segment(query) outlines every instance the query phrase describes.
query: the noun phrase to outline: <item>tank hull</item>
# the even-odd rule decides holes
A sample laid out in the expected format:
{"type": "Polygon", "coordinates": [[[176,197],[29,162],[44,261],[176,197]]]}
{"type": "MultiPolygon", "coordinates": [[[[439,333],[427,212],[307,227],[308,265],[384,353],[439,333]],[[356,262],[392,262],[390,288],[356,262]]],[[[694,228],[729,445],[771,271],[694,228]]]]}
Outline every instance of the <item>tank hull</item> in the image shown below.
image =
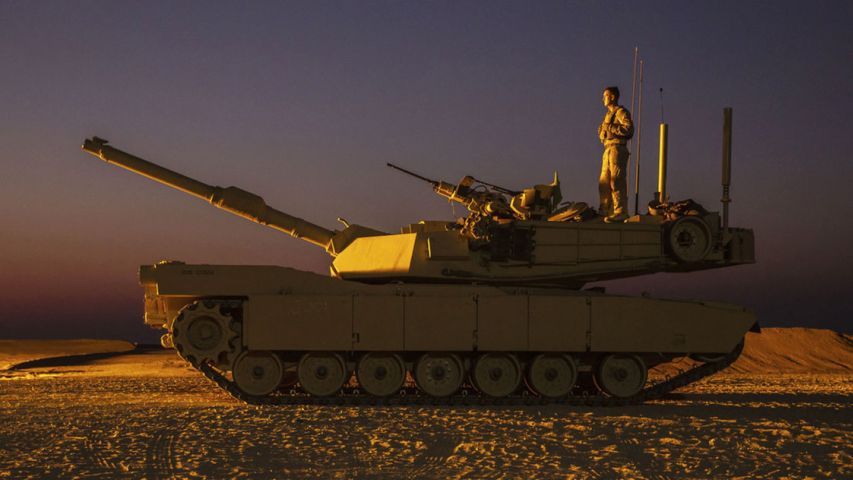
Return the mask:
{"type": "Polygon", "coordinates": [[[730,352],[756,322],[754,313],[742,307],[719,303],[610,295],[592,291],[416,284],[375,285],[344,281],[285,267],[253,266],[162,264],[142,267],[143,284],[150,290],[145,317],[151,326],[169,328],[182,307],[198,299],[239,298],[242,302],[242,346],[252,350],[330,350],[344,352],[391,351],[415,352],[436,350],[465,352],[498,351],[631,352],[684,354],[730,352]]]}
{"type": "MultiPolygon", "coordinates": [[[[491,370],[501,373],[500,359],[520,380],[528,381],[534,365],[544,357],[565,359],[575,376],[594,376],[608,360],[629,358],[641,365],[643,380],[647,369],[685,355],[721,358],[741,346],[745,333],[755,326],[755,316],[744,308],[725,304],[609,295],[594,291],[497,287],[473,285],[390,284],[380,285],[351,282],[284,267],[262,266],[194,265],[172,263],[141,267],[140,280],[146,291],[146,322],[153,327],[167,329],[168,342],[189,362],[201,369],[214,367],[222,374],[240,378],[241,365],[259,354],[275,365],[274,385],[260,391],[261,396],[291,386],[312,385],[294,378],[308,360],[331,363],[343,377],[330,395],[339,390],[368,359],[389,358],[412,378],[427,359],[456,362],[462,378],[453,393],[475,377],[477,366],[490,361],[498,365],[491,370]],[[207,328],[204,323],[219,322],[215,334],[186,332],[207,328]]],[[[427,395],[446,396],[427,387],[427,395]]],[[[511,393],[527,387],[516,386],[511,393]]]]}

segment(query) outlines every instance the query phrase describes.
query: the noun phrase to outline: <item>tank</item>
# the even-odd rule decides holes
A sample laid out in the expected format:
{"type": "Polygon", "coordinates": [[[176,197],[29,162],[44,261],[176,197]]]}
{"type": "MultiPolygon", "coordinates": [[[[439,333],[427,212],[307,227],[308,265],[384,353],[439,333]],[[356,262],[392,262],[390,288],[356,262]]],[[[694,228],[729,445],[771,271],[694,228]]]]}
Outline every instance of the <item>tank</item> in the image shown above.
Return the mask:
{"type": "Polygon", "coordinates": [[[83,150],[103,160],[202,199],[216,207],[320,247],[331,256],[329,277],[286,267],[197,264],[169,261],[139,267],[139,280],[144,292],[144,322],[165,331],[160,341],[236,399],[253,404],[394,404],[427,403],[523,404],[554,403],[600,405],[638,403],[659,396],[725,368],[740,355],[746,332],[759,330],[754,314],[743,307],[721,303],[610,295],[600,288],[583,289],[590,282],[662,272],[687,272],[754,263],[754,232],[728,226],[728,221],[692,201],[651,203],[647,214],[635,215],[623,223],[607,223],[583,202],[564,202],[556,172],[552,182],[515,191],[467,176],[455,184],[430,179],[393,165],[427,184],[440,196],[467,207],[468,216],[456,220],[416,222],[394,234],[340,220],[342,229],[330,229],[270,207],[261,197],[236,187],[211,186],[115,148],[102,138],[85,139],[83,150]],[[650,381],[650,370],[690,355],[689,370],[650,381]]]}

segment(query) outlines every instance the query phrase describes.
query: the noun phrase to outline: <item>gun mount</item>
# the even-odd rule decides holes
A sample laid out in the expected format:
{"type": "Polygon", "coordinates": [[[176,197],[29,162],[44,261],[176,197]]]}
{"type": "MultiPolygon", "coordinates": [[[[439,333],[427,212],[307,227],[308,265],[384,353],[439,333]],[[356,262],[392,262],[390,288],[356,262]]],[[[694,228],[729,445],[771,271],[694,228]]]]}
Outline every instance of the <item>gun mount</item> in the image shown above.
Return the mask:
{"type": "MultiPolygon", "coordinates": [[[[568,218],[564,213],[570,209],[570,205],[559,206],[562,199],[558,175],[555,171],[553,183],[545,185],[539,185],[519,191],[512,190],[466,175],[456,185],[449,183],[430,179],[388,162],[387,166],[431,184],[435,193],[449,200],[464,204],[471,214],[475,214],[479,217],[490,217],[494,219],[539,220],[560,220],[568,218]]],[[[472,231],[462,231],[475,239],[479,237],[472,231]]],[[[578,204],[574,204],[573,212],[578,213],[578,204]]]]}

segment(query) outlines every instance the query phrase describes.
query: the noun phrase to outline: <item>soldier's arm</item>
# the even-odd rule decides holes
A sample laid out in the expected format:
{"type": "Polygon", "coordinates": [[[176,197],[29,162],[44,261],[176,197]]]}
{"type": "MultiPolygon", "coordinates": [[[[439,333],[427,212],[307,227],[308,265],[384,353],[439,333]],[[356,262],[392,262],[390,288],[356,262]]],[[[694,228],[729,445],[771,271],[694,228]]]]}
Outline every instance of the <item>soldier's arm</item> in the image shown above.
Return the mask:
{"type": "Polygon", "coordinates": [[[630,114],[626,108],[621,108],[617,111],[615,121],[609,125],[609,133],[620,138],[629,138],[633,136],[634,128],[630,114]]]}
{"type": "Polygon", "coordinates": [[[604,144],[608,136],[608,116],[606,113],[601,123],[598,128],[598,135],[601,143],[604,144]]]}

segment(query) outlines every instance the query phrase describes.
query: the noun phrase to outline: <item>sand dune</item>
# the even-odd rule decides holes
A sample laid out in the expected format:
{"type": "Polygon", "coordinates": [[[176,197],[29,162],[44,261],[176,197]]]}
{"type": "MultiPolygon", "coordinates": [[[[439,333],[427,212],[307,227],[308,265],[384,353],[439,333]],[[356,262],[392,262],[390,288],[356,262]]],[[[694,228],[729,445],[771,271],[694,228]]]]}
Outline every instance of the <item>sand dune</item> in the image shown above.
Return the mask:
{"type": "Polygon", "coordinates": [[[121,340],[101,340],[85,339],[63,340],[0,340],[0,371],[6,370],[22,363],[49,358],[119,352],[127,352],[134,349],[135,345],[129,342],[121,340]]]}
{"type": "Polygon", "coordinates": [[[751,333],[747,334],[745,350],[739,359],[725,371],[732,373],[751,373],[755,374],[776,373],[853,373],[853,337],[829,330],[804,328],[764,328],[760,334],[751,333]]]}

